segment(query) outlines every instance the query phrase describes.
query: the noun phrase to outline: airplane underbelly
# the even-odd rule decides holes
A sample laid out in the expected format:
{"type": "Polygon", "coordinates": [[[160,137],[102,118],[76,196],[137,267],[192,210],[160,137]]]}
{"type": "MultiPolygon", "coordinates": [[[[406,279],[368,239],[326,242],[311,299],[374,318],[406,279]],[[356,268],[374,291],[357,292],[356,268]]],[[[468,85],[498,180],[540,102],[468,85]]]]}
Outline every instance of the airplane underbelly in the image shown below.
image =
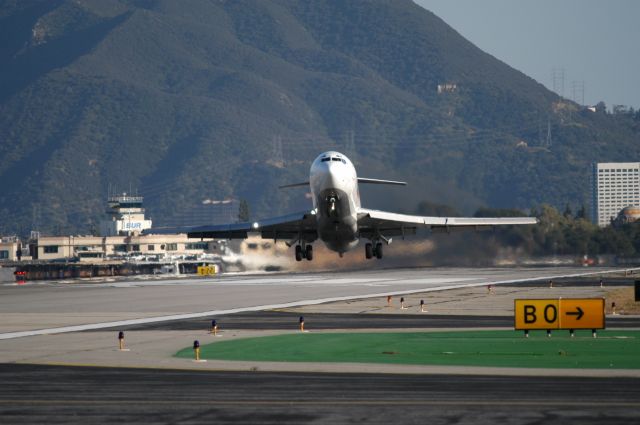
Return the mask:
{"type": "Polygon", "coordinates": [[[320,238],[326,245],[329,249],[339,252],[345,252],[356,246],[358,242],[357,220],[355,212],[351,210],[348,198],[344,192],[334,189],[330,189],[323,191],[318,198],[318,233],[320,238]]]}
{"type": "Polygon", "coordinates": [[[356,246],[358,243],[357,230],[357,225],[353,226],[351,224],[345,223],[326,222],[319,224],[319,235],[321,239],[329,249],[338,252],[345,252],[356,246]]]}

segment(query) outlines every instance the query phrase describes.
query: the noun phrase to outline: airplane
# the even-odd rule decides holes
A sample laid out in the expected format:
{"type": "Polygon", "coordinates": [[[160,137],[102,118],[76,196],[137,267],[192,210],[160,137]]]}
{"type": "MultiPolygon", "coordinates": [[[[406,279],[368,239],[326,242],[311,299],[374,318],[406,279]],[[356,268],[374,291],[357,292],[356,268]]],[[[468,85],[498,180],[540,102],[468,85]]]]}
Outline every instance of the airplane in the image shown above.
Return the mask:
{"type": "Polygon", "coordinates": [[[313,243],[319,239],[331,250],[337,252],[340,257],[357,246],[361,238],[369,241],[364,244],[365,259],[383,258],[383,243],[389,245],[394,237],[412,235],[420,228],[429,229],[433,232],[448,232],[465,229],[479,230],[504,225],[530,225],[538,223],[536,218],[520,217],[487,218],[447,217],[424,217],[362,208],[358,184],[406,185],[405,182],[358,177],[353,163],[344,155],[335,151],[328,151],[319,155],[311,164],[309,181],[281,186],[280,188],[304,187],[310,189],[314,207],[309,210],[259,221],[243,223],[194,227],[185,230],[189,238],[244,239],[251,233],[261,234],[262,239],[284,240],[290,248],[295,245],[295,260],[313,260],[313,243]]]}

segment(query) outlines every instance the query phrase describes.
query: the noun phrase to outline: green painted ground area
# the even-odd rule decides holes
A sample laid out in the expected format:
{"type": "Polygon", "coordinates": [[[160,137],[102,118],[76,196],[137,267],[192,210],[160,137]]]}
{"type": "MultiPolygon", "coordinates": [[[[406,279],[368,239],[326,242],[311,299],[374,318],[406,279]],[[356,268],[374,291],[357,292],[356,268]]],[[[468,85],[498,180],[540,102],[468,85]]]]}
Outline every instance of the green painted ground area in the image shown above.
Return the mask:
{"type": "MultiPolygon", "coordinates": [[[[522,332],[508,331],[424,332],[406,333],[303,333],[242,339],[206,344],[206,340],[201,340],[201,358],[207,359],[246,361],[331,362],[385,363],[402,364],[546,368],[599,368],[640,369],[640,331],[605,331],[598,332],[598,338],[592,338],[590,331],[577,331],[575,338],[570,338],[567,332],[555,332],[551,338],[547,338],[545,332],[532,332],[529,338],[525,339],[522,332]]],[[[193,348],[185,348],[175,355],[179,357],[194,358],[193,348]]]]}

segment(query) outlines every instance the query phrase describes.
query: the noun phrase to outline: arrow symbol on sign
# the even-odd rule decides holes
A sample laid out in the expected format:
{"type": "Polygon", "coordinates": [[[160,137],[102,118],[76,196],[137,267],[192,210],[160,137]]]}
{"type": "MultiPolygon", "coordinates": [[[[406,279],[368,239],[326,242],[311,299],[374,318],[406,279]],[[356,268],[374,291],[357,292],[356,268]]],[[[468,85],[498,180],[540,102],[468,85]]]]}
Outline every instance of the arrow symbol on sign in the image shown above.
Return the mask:
{"type": "Polygon", "coordinates": [[[566,315],[572,315],[577,316],[576,320],[580,320],[581,318],[584,314],[582,309],[578,306],[576,312],[567,312],[566,315]]]}

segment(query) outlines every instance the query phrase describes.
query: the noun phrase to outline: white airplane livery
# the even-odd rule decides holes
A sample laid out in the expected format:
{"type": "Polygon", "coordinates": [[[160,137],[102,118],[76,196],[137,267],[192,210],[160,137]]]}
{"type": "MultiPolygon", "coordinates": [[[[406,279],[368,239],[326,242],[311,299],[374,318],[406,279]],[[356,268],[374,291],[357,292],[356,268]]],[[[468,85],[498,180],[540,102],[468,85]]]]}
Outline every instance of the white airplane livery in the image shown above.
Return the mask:
{"type": "Polygon", "coordinates": [[[305,187],[310,189],[313,201],[313,208],[309,211],[248,223],[196,227],[188,229],[187,233],[190,238],[208,238],[227,239],[246,238],[250,232],[260,234],[263,239],[283,240],[290,246],[295,246],[295,257],[297,261],[313,259],[313,243],[319,239],[331,250],[336,252],[341,256],[346,252],[356,247],[361,239],[369,240],[364,245],[366,259],[383,257],[383,244],[390,244],[393,237],[415,234],[419,228],[445,232],[465,229],[478,230],[504,225],[529,225],[538,223],[535,218],[521,217],[487,218],[429,217],[400,214],[363,208],[360,201],[359,184],[407,185],[403,182],[363,178],[358,178],[354,165],[344,154],[330,150],[318,156],[311,165],[309,181],[284,186],[280,188],[305,187]]]}

